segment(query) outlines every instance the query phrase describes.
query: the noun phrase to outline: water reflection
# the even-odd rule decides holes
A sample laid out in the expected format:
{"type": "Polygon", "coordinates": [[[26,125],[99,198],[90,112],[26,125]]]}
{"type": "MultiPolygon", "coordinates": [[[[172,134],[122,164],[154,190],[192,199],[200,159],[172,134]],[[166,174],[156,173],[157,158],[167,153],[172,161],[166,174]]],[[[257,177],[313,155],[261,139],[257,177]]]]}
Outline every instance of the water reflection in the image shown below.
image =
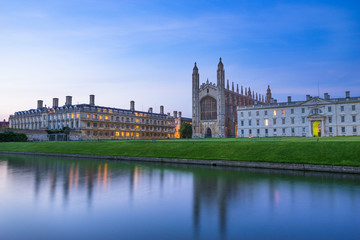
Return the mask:
{"type": "MultiPolygon", "coordinates": [[[[260,239],[273,239],[304,238],[313,239],[325,237],[355,239],[359,233],[360,211],[360,176],[350,175],[287,171],[244,169],[214,168],[174,165],[141,164],[52,158],[4,155],[0,155],[0,204],[0,225],[5,224],[5,235],[10,239],[21,239],[23,235],[10,230],[18,225],[17,221],[4,221],[8,216],[4,204],[8,204],[10,210],[15,211],[17,207],[11,204],[14,199],[24,199],[16,202],[32,217],[24,217],[22,224],[29,224],[29,218],[36,224],[52,217],[67,219],[68,223],[77,226],[78,236],[96,239],[99,231],[107,238],[117,238],[118,234],[128,239],[145,239],[148,235],[164,239],[238,239],[240,235],[245,238],[260,239]],[[31,193],[37,208],[29,211],[31,193]],[[94,219],[107,219],[105,226],[89,217],[89,212],[94,219]],[[321,230],[324,226],[328,227],[327,233],[321,230]],[[56,210],[50,211],[46,206],[51,206],[56,210]],[[102,232],[111,227],[111,232],[102,232]],[[86,226],[86,230],[81,230],[81,226],[86,226]],[[26,190],[32,187],[33,191],[26,190]]],[[[58,238],[69,237],[66,232],[60,232],[58,238]]],[[[52,235],[51,229],[50,225],[48,234],[52,235]]],[[[33,234],[34,229],[28,229],[33,234]]]]}

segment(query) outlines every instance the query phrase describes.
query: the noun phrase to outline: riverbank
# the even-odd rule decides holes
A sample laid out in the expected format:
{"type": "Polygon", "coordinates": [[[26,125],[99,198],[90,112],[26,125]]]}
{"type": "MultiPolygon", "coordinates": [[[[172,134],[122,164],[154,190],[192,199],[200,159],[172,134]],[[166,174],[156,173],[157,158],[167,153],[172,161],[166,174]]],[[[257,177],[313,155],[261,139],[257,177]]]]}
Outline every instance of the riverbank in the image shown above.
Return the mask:
{"type": "Polygon", "coordinates": [[[15,143],[0,143],[0,151],[66,154],[76,154],[102,156],[133,157],[178,159],[213,160],[246,161],[251,162],[282,163],[322,165],[360,166],[360,137],[341,137],[339,138],[293,138],[241,139],[183,140],[131,141],[113,141],[91,142],[37,142],[15,143]]]}

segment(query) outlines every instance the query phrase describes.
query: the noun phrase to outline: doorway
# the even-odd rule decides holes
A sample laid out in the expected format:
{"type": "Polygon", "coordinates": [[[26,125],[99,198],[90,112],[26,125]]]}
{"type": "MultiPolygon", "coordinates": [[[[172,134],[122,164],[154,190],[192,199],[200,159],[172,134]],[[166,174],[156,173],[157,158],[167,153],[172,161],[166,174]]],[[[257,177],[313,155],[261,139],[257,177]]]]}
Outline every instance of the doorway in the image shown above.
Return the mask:
{"type": "Polygon", "coordinates": [[[316,121],[314,122],[313,123],[313,136],[316,137],[320,137],[321,135],[321,126],[320,122],[316,121]]]}
{"type": "Polygon", "coordinates": [[[205,136],[205,138],[211,138],[212,137],[212,133],[210,128],[207,128],[205,136]]]}

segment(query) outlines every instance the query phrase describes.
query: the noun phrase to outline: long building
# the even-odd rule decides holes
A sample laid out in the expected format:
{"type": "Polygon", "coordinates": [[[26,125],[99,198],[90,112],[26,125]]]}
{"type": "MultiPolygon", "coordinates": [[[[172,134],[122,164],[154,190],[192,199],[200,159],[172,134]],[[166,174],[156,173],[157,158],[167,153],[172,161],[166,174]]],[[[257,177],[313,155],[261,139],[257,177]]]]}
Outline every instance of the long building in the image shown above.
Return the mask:
{"type": "Polygon", "coordinates": [[[295,136],[311,137],[312,136],[360,136],[360,97],[350,97],[350,91],[346,91],[345,98],[330,98],[329,94],[325,93],[323,98],[306,95],[306,101],[292,101],[289,95],[288,101],[279,103],[273,100],[268,104],[258,104],[240,107],[237,108],[239,122],[238,129],[238,137],[254,137],[295,136]]]}
{"type": "MultiPolygon", "coordinates": [[[[59,107],[59,98],[53,98],[53,107],[43,107],[43,100],[38,100],[37,108],[24,111],[19,111],[9,117],[10,129],[23,130],[49,130],[54,132],[68,126],[71,130],[72,136],[72,140],[104,140],[127,139],[161,139],[174,138],[176,126],[175,123],[177,116],[171,116],[170,113],[164,115],[164,107],[160,105],[160,113],[154,113],[151,106],[147,112],[135,110],[135,101],[130,101],[130,109],[124,109],[99,106],[95,105],[95,96],[91,94],[89,104],[72,104],[72,97],[67,95],[65,105],[59,107]]],[[[181,119],[177,121],[181,123],[181,119]]]]}
{"type": "Polygon", "coordinates": [[[238,84],[235,91],[234,81],[230,88],[228,79],[225,87],[225,73],[224,66],[220,57],[217,72],[217,84],[208,81],[208,80],[200,85],[199,71],[196,62],[193,69],[192,80],[192,112],[193,138],[205,138],[214,137],[218,138],[231,137],[236,137],[238,126],[237,107],[255,104],[269,103],[271,98],[271,91],[268,85],[266,96],[251,91],[250,87],[245,89],[241,86],[240,92],[238,84]]]}

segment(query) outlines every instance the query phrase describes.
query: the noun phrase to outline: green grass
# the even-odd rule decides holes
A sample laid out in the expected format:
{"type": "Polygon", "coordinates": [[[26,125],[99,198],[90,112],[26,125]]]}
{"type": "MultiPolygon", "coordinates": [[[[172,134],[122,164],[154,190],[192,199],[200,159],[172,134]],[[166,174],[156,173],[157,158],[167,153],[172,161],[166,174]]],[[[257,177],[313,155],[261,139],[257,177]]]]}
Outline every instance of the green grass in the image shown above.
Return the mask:
{"type": "Polygon", "coordinates": [[[16,143],[0,143],[0,150],[34,152],[61,153],[85,154],[96,155],[127,156],[174,158],[203,159],[211,159],[249,161],[280,162],[293,163],[327,164],[332,165],[347,165],[360,166],[360,137],[305,138],[297,138],[263,138],[241,139],[236,138],[224,139],[193,139],[144,141],[112,141],[90,142],[38,142],[16,143]]]}

